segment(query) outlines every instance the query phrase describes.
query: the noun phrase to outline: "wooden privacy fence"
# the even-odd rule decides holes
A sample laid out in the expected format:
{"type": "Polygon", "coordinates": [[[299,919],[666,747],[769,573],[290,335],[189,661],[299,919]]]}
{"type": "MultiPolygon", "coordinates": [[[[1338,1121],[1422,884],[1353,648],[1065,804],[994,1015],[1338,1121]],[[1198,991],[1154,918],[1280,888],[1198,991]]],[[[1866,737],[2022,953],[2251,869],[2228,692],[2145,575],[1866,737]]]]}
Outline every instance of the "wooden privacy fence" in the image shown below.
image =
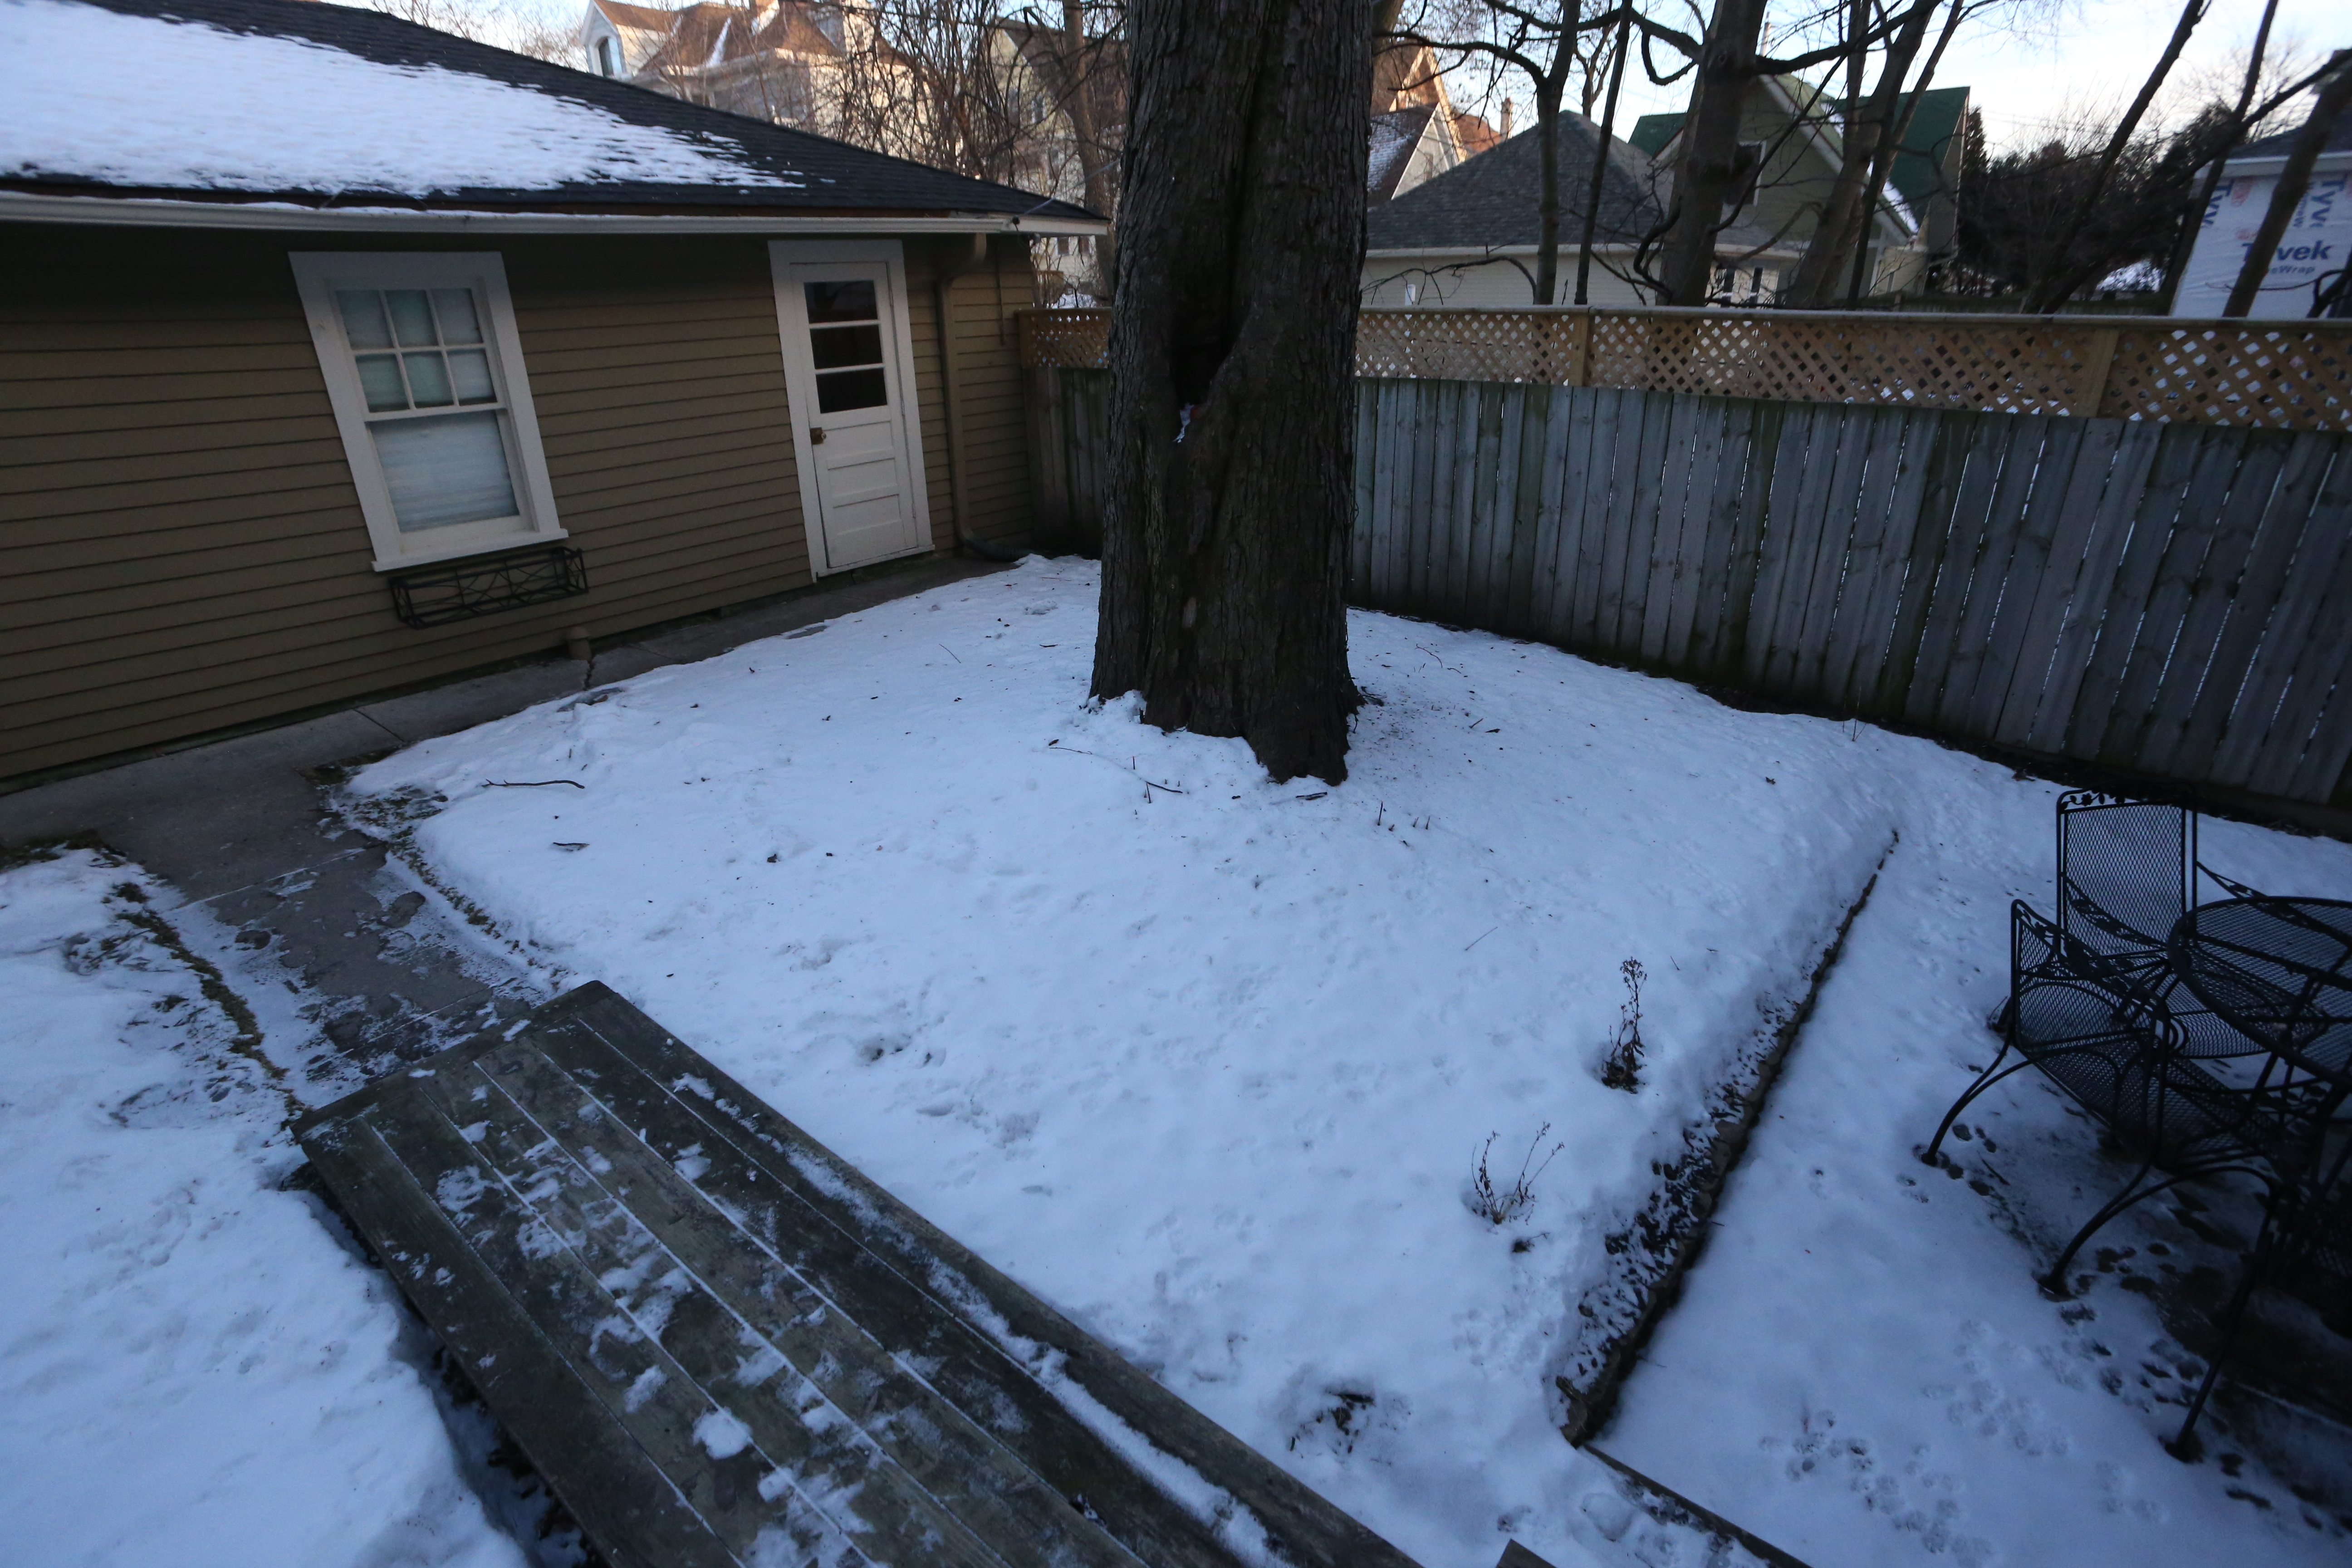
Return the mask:
{"type": "MultiPolygon", "coordinates": [[[[2345,804],[2352,736],[2352,436],[2193,424],[1764,400],[1522,383],[1361,380],[1351,594],[1358,604],[1522,636],[1819,710],[1886,720],[1964,740],[2300,802],[2345,804]]],[[[1098,543],[1108,374],[1046,369],[1034,407],[1041,528],[1069,548],[1098,543]]]]}
{"type": "MultiPolygon", "coordinates": [[[[1601,386],[1784,400],[2126,418],[2285,429],[2352,430],[2352,322],[2210,321],[1651,309],[1621,310],[1573,308],[1507,310],[1365,310],[1357,336],[1360,376],[1601,386]]],[[[1020,333],[1024,363],[1032,368],[1097,369],[1107,364],[1108,310],[1024,311],[1020,333]]]]}

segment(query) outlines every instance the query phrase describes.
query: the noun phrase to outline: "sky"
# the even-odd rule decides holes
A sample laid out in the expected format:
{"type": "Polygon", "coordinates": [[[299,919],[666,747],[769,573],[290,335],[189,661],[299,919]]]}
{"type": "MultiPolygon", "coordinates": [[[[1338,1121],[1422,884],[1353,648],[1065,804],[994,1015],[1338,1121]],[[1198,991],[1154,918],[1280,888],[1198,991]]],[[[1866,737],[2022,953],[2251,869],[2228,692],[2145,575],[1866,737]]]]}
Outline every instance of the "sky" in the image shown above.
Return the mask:
{"type": "MultiPolygon", "coordinates": [[[[1976,22],[1957,37],[1937,71],[1938,85],[1969,87],[1994,148],[2033,143],[2075,110],[2120,111],[2160,54],[2179,14],[2178,0],[2021,0],[2014,9],[2034,19],[2004,27],[1976,22]]],[[[2194,37],[2157,110],[2160,117],[2179,118],[2200,99],[2196,88],[2231,74],[2252,38],[2263,0],[2217,0],[2194,37]]],[[[2342,0],[2281,0],[2272,54],[2308,57],[2314,65],[2331,47],[2352,47],[2352,17],[2342,0]]],[[[570,21],[585,14],[585,0],[449,0],[464,10],[570,21]]],[[[1637,69],[1629,72],[1621,116],[1683,109],[1688,79],[1661,89],[1641,80],[1637,69]]],[[[1456,100],[1475,98],[1475,83],[1456,79],[1456,100]]],[[[1524,111],[1527,94],[1516,94],[1524,111]]]]}
{"type": "MultiPolygon", "coordinates": [[[[1964,26],[1937,69],[1937,86],[1969,86],[1993,148],[2030,144],[2063,123],[2071,110],[2121,112],[2159,56],[2179,15],[2179,0],[2065,0],[2018,7],[2036,17],[2004,28],[1983,23],[1964,26]]],[[[2174,70],[2158,114],[2181,118],[2200,96],[2189,89],[2242,68],[2259,19],[2263,0],[2217,0],[2174,70]]],[[[2342,0],[2281,0],[2270,55],[2297,47],[2315,64],[2330,47],[2352,47],[2352,18],[2342,0]]],[[[1687,101],[1687,79],[1661,89],[1640,79],[1637,61],[1627,76],[1620,121],[1648,112],[1682,110],[1687,101]]],[[[1523,89],[1517,95],[1523,114],[1528,99],[1523,89]]]]}

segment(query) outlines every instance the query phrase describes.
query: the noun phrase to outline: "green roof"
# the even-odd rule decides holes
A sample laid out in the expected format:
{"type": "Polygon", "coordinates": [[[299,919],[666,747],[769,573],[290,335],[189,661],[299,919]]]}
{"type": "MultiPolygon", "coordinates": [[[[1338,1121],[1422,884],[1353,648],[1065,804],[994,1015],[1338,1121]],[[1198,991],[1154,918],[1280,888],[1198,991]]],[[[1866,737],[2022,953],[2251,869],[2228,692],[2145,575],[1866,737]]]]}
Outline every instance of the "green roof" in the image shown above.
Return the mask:
{"type": "Polygon", "coordinates": [[[1932,89],[1919,95],[1909,130],[1889,173],[1889,182],[1918,217],[1924,218],[1924,205],[1937,195],[1948,195],[1944,171],[1952,147],[1962,133],[1970,91],[1967,87],[1932,89]]]}
{"type": "MultiPolygon", "coordinates": [[[[1889,182],[1918,217],[1927,200],[1945,191],[1945,181],[1941,171],[1953,141],[1961,133],[1971,91],[1968,87],[1932,89],[1920,95],[1908,134],[1889,173],[1889,182]]],[[[1680,129],[1685,117],[1681,111],[1642,116],[1625,140],[1649,156],[1657,157],[1680,129]]],[[[1841,99],[1836,106],[1842,113],[1844,102],[1841,99]]]]}
{"type": "Polygon", "coordinates": [[[1634,147],[1648,156],[1656,157],[1681,127],[1685,115],[1680,112],[1651,114],[1642,117],[1625,139],[1634,147]]]}

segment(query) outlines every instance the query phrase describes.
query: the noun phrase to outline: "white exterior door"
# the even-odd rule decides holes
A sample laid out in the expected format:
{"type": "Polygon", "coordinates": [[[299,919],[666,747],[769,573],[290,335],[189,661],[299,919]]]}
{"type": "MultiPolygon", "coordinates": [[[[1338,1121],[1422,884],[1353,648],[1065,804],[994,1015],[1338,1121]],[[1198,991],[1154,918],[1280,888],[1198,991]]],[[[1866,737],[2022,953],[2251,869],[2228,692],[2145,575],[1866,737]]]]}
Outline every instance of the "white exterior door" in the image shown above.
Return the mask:
{"type": "Polygon", "coordinates": [[[772,260],[804,518],[808,525],[812,572],[820,575],[927,550],[930,542],[900,246],[895,241],[781,241],[772,243],[772,260]]]}

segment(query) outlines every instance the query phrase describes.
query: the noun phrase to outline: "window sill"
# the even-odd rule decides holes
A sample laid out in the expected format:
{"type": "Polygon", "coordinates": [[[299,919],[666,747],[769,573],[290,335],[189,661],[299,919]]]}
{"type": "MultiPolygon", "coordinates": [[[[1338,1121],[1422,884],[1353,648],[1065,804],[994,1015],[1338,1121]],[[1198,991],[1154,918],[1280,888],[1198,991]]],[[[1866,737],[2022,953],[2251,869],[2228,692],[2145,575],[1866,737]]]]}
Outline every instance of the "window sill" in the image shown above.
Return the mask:
{"type": "Polygon", "coordinates": [[[565,530],[558,529],[538,533],[507,536],[499,540],[455,545],[436,552],[414,553],[388,559],[380,557],[372,562],[372,570],[379,574],[403,571],[470,557],[489,555],[562,542],[570,537],[565,530]]]}

